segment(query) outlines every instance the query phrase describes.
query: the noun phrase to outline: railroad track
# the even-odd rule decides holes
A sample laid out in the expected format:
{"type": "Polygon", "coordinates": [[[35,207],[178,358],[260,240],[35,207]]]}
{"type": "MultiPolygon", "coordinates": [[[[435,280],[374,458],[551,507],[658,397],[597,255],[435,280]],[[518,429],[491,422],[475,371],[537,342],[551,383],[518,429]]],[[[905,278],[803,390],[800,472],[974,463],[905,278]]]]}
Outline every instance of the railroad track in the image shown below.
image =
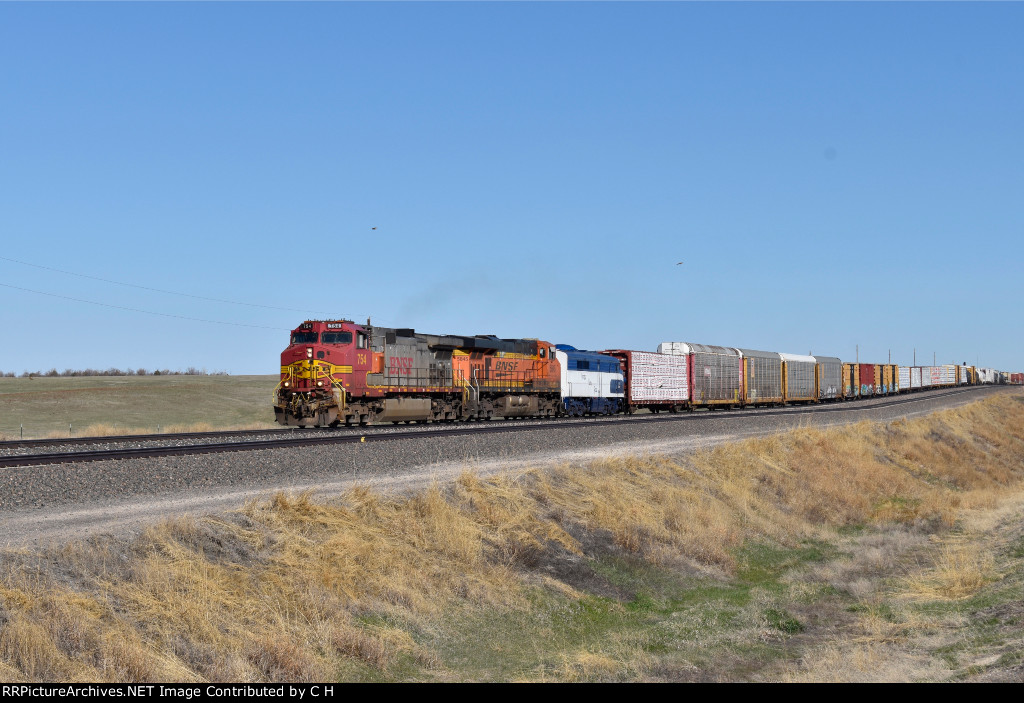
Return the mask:
{"type": "Polygon", "coordinates": [[[289,428],[274,428],[250,430],[231,430],[204,432],[164,433],[125,435],[92,436],[0,441],[0,450],[41,447],[46,446],[105,444],[152,441],[175,441],[191,439],[206,439],[216,437],[234,437],[257,436],[277,433],[286,434],[302,432],[328,432],[332,428],[305,428],[291,427],[289,428]]]}
{"type": "MultiPolygon", "coordinates": [[[[473,422],[403,431],[392,427],[323,429],[311,436],[285,437],[247,441],[142,447],[127,447],[89,451],[72,451],[0,456],[0,468],[127,459],[250,451],[311,446],[329,444],[344,444],[563,429],[586,426],[621,425],[655,422],[701,422],[708,412],[675,414],[659,414],[551,420],[525,424],[473,422]]],[[[753,415],[770,416],[867,411],[978,391],[992,386],[974,386],[935,392],[918,393],[865,404],[844,403],[800,406],[783,409],[746,409],[728,412],[712,411],[716,419],[740,421],[753,415]]],[[[161,441],[224,436],[243,436],[247,434],[292,433],[286,430],[246,431],[213,433],[188,433],[173,435],[140,435],[121,437],[89,438],[90,442],[107,444],[153,440],[161,441]]],[[[74,444],[64,440],[32,440],[32,446],[44,446],[45,441],[51,444],[74,444]]],[[[20,442],[3,442],[0,448],[9,447],[20,442]]]]}

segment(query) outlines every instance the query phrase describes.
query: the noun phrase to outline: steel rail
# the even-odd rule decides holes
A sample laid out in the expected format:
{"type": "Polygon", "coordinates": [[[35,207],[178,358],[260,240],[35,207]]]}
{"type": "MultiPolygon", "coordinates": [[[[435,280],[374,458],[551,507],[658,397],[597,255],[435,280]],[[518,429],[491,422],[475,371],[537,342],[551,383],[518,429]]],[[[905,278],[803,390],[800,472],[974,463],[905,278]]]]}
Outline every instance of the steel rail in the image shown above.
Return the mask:
{"type": "Polygon", "coordinates": [[[283,427],[251,430],[227,430],[202,432],[158,433],[127,435],[114,435],[92,436],[0,441],[0,450],[48,446],[75,445],[136,442],[141,441],[172,441],[184,439],[219,437],[239,437],[264,435],[274,433],[280,433],[329,431],[334,428],[316,428],[283,427]]]}

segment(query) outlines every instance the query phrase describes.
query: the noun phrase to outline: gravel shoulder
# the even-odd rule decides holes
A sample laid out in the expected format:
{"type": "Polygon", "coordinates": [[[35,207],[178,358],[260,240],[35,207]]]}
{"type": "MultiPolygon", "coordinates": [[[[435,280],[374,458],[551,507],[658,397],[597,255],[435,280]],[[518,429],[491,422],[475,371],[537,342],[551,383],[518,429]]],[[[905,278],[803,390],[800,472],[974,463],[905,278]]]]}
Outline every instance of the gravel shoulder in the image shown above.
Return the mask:
{"type": "Polygon", "coordinates": [[[17,547],[83,538],[93,533],[142,529],[148,523],[184,514],[203,515],[234,509],[247,500],[283,491],[311,491],[324,496],[336,495],[357,484],[388,492],[400,492],[451,479],[466,470],[481,474],[514,473],[560,463],[585,463],[611,456],[629,454],[682,455],[698,449],[753,436],[770,434],[800,426],[829,426],[866,420],[885,421],[918,416],[979,400],[998,392],[1022,393],[1018,387],[982,387],[948,395],[920,394],[910,403],[887,407],[877,400],[843,406],[842,412],[806,412],[804,408],[775,414],[714,412],[681,417],[679,422],[655,422],[613,426],[579,426],[494,435],[425,438],[421,441],[396,441],[310,447],[299,450],[263,450],[250,452],[13,468],[0,475],[0,546],[17,547]]]}

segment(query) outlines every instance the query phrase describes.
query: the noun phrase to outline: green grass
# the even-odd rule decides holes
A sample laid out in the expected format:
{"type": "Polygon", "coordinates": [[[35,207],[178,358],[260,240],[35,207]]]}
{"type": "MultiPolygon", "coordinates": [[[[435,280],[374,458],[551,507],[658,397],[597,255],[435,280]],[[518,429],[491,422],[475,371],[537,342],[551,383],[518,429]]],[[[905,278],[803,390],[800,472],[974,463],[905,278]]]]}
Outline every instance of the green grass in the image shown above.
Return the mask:
{"type": "Polygon", "coordinates": [[[794,634],[804,630],[803,624],[801,623],[784,609],[769,608],[764,611],[765,618],[770,627],[788,634],[794,634]]]}
{"type": "Polygon", "coordinates": [[[112,427],[155,431],[160,426],[207,424],[214,428],[273,424],[272,393],[278,381],[278,376],[262,376],[192,376],[0,378],[0,435],[17,439],[23,424],[25,437],[43,437],[54,433],[67,437],[69,423],[73,433],[80,433],[91,425],[108,425],[112,427]]]}
{"type": "MultiPolygon", "coordinates": [[[[761,564],[757,584],[737,579],[686,576],[677,571],[616,555],[587,560],[596,580],[623,591],[618,598],[589,593],[578,599],[539,588],[530,591],[530,608],[500,613],[463,609],[447,613],[444,632],[420,631],[414,636],[426,647],[438,653],[441,665],[462,680],[568,679],[597,681],[648,678],[652,669],[668,680],[700,678],[701,671],[737,678],[774,660],[791,656],[784,643],[788,636],[804,631],[804,625],[786,609],[792,606],[782,580],[790,571],[812,561],[828,559],[837,552],[827,544],[807,544],[791,549],[761,543],[739,550],[761,564]],[[767,626],[779,634],[774,642],[751,636],[767,626]],[[782,561],[768,566],[773,555],[782,561]]],[[[413,672],[412,679],[432,678],[425,669],[413,672]]],[[[368,617],[360,622],[381,623],[387,619],[368,617]]],[[[389,621],[388,625],[409,628],[413,626],[389,621]]],[[[408,670],[395,678],[410,677],[408,670]]]]}
{"type": "Polygon", "coordinates": [[[735,553],[739,564],[738,575],[740,582],[774,591],[782,589],[786,586],[779,580],[781,575],[790,570],[812,562],[821,562],[835,558],[841,555],[834,545],[821,541],[804,540],[798,547],[790,548],[772,544],[755,542],[746,544],[735,553]]]}

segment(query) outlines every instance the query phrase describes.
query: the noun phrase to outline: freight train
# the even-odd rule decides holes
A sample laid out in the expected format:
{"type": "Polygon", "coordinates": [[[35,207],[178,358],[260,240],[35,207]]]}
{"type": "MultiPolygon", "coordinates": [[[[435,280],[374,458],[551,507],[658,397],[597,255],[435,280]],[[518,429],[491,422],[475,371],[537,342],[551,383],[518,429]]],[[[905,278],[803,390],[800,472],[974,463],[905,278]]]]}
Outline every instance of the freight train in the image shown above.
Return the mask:
{"type": "Polygon", "coordinates": [[[655,352],[617,349],[590,352],[537,339],[502,339],[492,335],[434,335],[343,320],[310,321],[291,331],[290,343],[281,356],[281,379],[274,393],[274,417],[279,424],[304,427],[381,423],[475,420],[499,418],[607,415],[645,410],[653,413],[838,401],[949,386],[1015,382],[1023,376],[968,365],[915,366],[851,363],[832,357],[792,354],[679,342],[663,342],[655,352]]]}

